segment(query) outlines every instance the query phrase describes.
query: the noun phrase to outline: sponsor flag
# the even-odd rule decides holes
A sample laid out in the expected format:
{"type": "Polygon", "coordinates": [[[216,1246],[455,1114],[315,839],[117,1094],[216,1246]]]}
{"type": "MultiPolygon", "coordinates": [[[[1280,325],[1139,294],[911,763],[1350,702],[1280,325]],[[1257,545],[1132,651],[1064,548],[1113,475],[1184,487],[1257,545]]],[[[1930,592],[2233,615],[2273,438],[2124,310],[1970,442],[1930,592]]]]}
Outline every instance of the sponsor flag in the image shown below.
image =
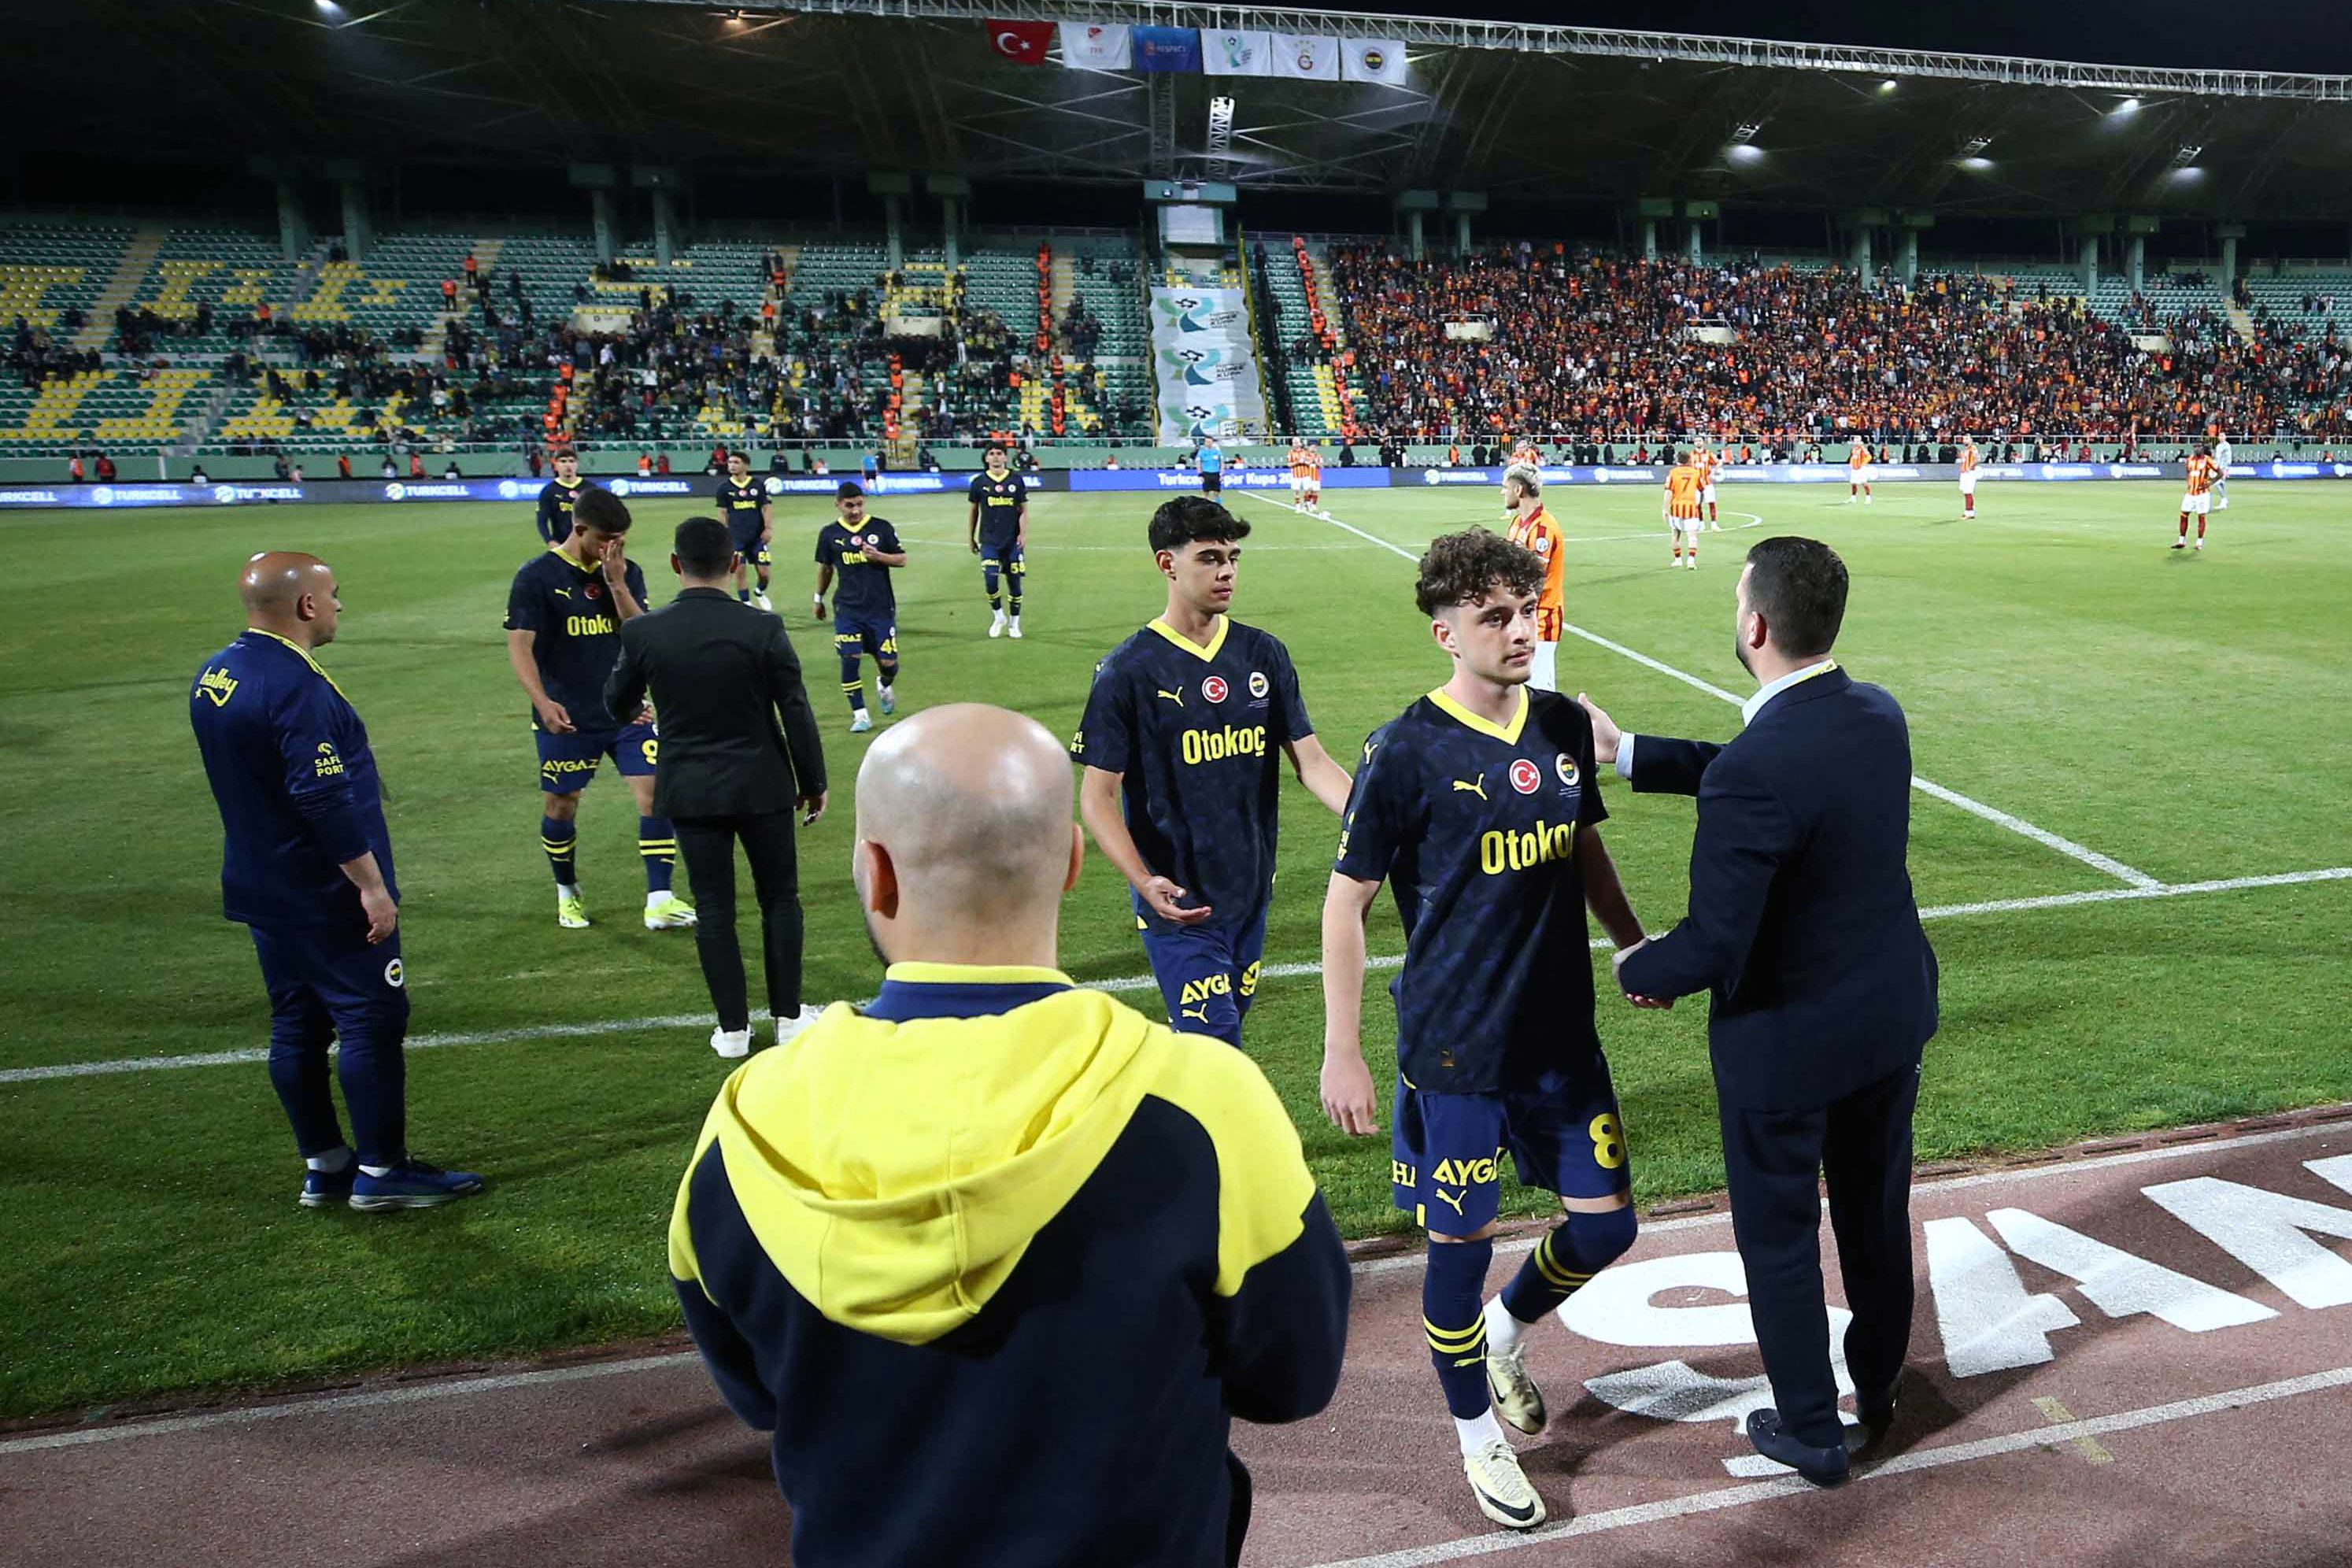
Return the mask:
{"type": "Polygon", "coordinates": [[[1059,24],[1064,66],[1067,68],[1096,71],[1122,71],[1131,68],[1131,29],[1127,25],[1101,25],[1065,22],[1059,24]]]}
{"type": "Polygon", "coordinates": [[[1352,81],[1379,83],[1401,87],[1409,85],[1410,79],[1405,47],[1402,41],[1391,39],[1348,39],[1340,41],[1341,79],[1352,81]]]}
{"type": "Polygon", "coordinates": [[[1265,77],[1271,73],[1271,36],[1264,31],[1203,31],[1202,38],[1205,74],[1226,76],[1265,77]]]}
{"type": "Polygon", "coordinates": [[[1045,62],[1054,34],[1054,24],[1045,22],[989,20],[985,25],[992,49],[1003,57],[1024,64],[1042,64],[1045,62]]]}
{"type": "Polygon", "coordinates": [[[1299,79],[1339,80],[1339,40],[1328,37],[1271,35],[1269,50],[1270,76],[1299,79]]]}
{"type": "Polygon", "coordinates": [[[1194,28],[1146,26],[1136,26],[1132,30],[1134,67],[1143,73],[1200,72],[1202,68],[1201,34],[1194,28]]]}

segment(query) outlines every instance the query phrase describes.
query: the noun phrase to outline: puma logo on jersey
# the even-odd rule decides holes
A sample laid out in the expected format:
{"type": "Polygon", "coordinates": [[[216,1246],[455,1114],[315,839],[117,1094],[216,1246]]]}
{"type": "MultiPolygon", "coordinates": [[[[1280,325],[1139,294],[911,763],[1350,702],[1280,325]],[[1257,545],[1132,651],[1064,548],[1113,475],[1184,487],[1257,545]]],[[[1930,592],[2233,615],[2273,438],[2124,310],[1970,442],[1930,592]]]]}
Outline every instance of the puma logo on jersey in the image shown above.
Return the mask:
{"type": "Polygon", "coordinates": [[[1452,781],[1454,790],[1475,794],[1482,801],[1487,799],[1484,787],[1483,774],[1468,781],[1457,780],[1452,781]]]}
{"type": "Polygon", "coordinates": [[[1208,1021],[1208,1008],[1204,1005],[1197,1008],[1190,1007],[1180,1008],[1180,1013],[1182,1017],[1192,1019],[1205,1025],[1208,1021]]]}
{"type": "Polygon", "coordinates": [[[1441,1187],[1436,1189],[1436,1195],[1454,1209],[1458,1216],[1464,1214],[1464,1205],[1467,1195],[1466,1189],[1462,1194],[1457,1195],[1441,1187]]]}
{"type": "Polygon", "coordinates": [[[1183,700],[1181,689],[1175,690],[1161,689],[1156,689],[1159,697],[1173,701],[1180,707],[1183,706],[1183,700]]]}

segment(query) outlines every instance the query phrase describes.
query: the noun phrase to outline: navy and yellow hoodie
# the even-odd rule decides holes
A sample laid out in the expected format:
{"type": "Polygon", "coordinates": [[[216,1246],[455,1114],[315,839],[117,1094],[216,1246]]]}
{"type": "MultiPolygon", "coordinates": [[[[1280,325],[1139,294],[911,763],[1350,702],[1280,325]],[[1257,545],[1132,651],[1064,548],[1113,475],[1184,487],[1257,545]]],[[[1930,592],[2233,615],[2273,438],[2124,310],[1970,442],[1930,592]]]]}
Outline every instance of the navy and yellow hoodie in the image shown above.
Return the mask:
{"type": "Polygon", "coordinates": [[[1210,1565],[1224,1562],[1236,1485],[1225,1454],[1229,1419],[1288,1422],[1323,1409],[1340,1375],[1349,1289],[1345,1254],[1284,1108],[1255,1063],[1213,1038],[1182,1036],[1050,970],[897,964],[864,1012],[837,1005],[786,1047],[757,1055],[730,1078],[709,1114],[668,1231],[670,1269],[690,1328],[726,1401],[753,1427],[773,1431],[773,1468],[793,1516],[793,1561],[802,1568],[925,1563],[1210,1565]]]}

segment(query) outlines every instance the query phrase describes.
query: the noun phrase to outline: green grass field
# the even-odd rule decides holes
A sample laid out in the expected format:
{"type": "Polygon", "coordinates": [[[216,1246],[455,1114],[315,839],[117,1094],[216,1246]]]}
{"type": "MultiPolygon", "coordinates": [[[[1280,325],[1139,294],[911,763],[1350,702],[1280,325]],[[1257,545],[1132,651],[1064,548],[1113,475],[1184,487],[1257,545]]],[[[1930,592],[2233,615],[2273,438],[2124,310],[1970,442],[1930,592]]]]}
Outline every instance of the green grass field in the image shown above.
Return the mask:
{"type": "MultiPolygon", "coordinates": [[[[421,1155],[485,1173],[488,1194],[446,1211],[390,1218],[298,1210],[299,1163],[262,1067],[253,1062],[0,1084],[0,1417],[188,1388],[247,1384],[640,1334],[674,1324],[661,1243],[673,1187],[719,1079],[689,934],[645,932],[628,796],[608,778],[585,797],[579,857],[595,930],[555,927],[525,705],[507,669],[499,625],[508,578],[533,546],[527,504],[34,514],[0,521],[29,609],[0,656],[0,1069],[248,1049],[267,1039],[251,945],[217,916],[218,826],[187,730],[187,682],[239,626],[232,579],[252,550],[316,550],[338,568],[347,613],[326,663],[368,719],[390,793],[417,1041],[489,1035],[412,1057],[411,1138],[421,1155]]],[[[1744,694],[1730,647],[1732,585],[1743,545],[1768,531],[1818,534],[1844,553],[1855,583],[1840,657],[1905,703],[1922,776],[2173,885],[2352,866],[2352,486],[2242,484],[2202,558],[2169,554],[2177,486],[1987,484],[1981,523],[1963,527],[1948,486],[1886,486],[1866,511],[1822,489],[1726,486],[1727,515],[1696,574],[1668,571],[1653,488],[1564,489],[1572,621],[1655,660],[1744,694]]],[[[2352,1098],[2352,883],[2337,880],[1937,918],[1945,1005],[1918,1118],[1923,1159],[2352,1098]]],[[[1153,498],[1045,496],[1034,507],[1027,641],[992,642],[957,500],[887,500],[915,559],[900,580],[903,703],[989,700],[1075,729],[1094,660],[1161,607],[1141,528],[1153,498]]],[[[1341,528],[1254,498],[1237,613],[1288,642],[1326,742],[1339,758],[1446,672],[1412,607],[1409,563],[1341,528]]],[[[1602,1018],[1645,1203],[1720,1183],[1702,1005],[1637,1015],[1603,993],[1602,1018]]],[[[849,894],[847,792],[860,754],[805,605],[820,501],[780,504],[780,604],[810,663],[840,805],[803,843],[813,997],[865,996],[878,978],[849,894]]],[[[1250,1047],[1295,1110],[1318,1173],[1350,1234],[1389,1229],[1385,1145],[1343,1141],[1316,1110],[1321,997],[1311,976],[1269,979],[1249,1023],[1250,1047]]],[[[2118,878],[1980,816],[1916,793],[1911,865],[1923,907],[2125,889],[2118,878]]],[[[1560,650],[1561,685],[1588,689],[1630,728],[1723,738],[1738,721],[1728,704],[1618,653],[1573,639],[1560,650]]],[[[1608,839],[1643,919],[1660,930],[1682,912],[1690,803],[1613,790],[1608,839]]],[[[1334,824],[1293,784],[1267,962],[1312,963],[1334,824]]],[[[1487,491],[1340,491],[1328,498],[1339,520],[1406,548],[1498,511],[1487,491]]],[[[1067,905],[1063,961],[1082,980],[1143,972],[1118,879],[1097,859],[1067,905]]],[[[636,550],[664,598],[669,502],[640,506],[636,550]]],[[[1366,1009],[1376,1065],[1391,1020],[1383,997],[1366,1009]]],[[[1402,947],[1384,900],[1372,951],[1402,947]]]]}

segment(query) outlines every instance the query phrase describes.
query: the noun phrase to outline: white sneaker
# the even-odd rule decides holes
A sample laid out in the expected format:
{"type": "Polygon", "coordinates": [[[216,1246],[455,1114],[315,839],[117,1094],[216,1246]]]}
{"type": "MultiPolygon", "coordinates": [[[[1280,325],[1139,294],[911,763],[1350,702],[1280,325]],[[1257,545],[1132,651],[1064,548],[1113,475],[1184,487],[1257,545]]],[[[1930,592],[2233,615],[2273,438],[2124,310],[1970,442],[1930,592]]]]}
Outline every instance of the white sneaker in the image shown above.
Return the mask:
{"type": "Polygon", "coordinates": [[[787,1043],[793,1036],[816,1021],[822,1015],[823,1009],[808,1005],[804,1004],[797,1014],[788,1016],[777,1016],[774,1021],[775,1042],[780,1046],[787,1043]]]}
{"type": "Polygon", "coordinates": [[[1486,1371],[1490,1393],[1496,1413],[1510,1426],[1527,1435],[1539,1434],[1547,1425],[1548,1415],[1543,1397],[1524,1366],[1525,1342],[1515,1343],[1508,1351],[1495,1350],[1490,1340],[1486,1355],[1486,1371]]]}
{"type": "Polygon", "coordinates": [[[1007,626],[1007,616],[1000,609],[993,612],[987,636],[993,640],[1003,636],[1007,626]]]}
{"type": "Polygon", "coordinates": [[[1516,1452],[1507,1441],[1496,1441],[1464,1458],[1464,1467],[1481,1512],[1493,1521],[1511,1529],[1528,1530],[1544,1523],[1547,1516],[1544,1501],[1526,1478],[1516,1452]]]}
{"type": "Polygon", "coordinates": [[[1021,626],[1021,623],[1018,617],[1014,617],[1010,620],[1008,634],[1013,640],[1022,640],[1024,636],[1021,626]]]}
{"type": "Polygon", "coordinates": [[[709,1042],[710,1047],[719,1057],[729,1059],[740,1059],[749,1056],[751,1049],[751,1031],[748,1026],[742,1030],[730,1031],[722,1027],[714,1027],[709,1042]]]}
{"type": "Polygon", "coordinates": [[[877,684],[880,708],[885,716],[895,712],[895,697],[893,688],[887,684],[877,684]]]}
{"type": "Polygon", "coordinates": [[[862,708],[855,711],[849,727],[852,733],[859,733],[872,731],[873,721],[867,710],[862,708]]]}
{"type": "Polygon", "coordinates": [[[1862,498],[1864,506],[1867,506],[1873,503],[1873,497],[1867,494],[1862,498]]]}
{"type": "Polygon", "coordinates": [[[764,591],[755,595],[754,603],[757,608],[764,612],[772,613],[772,605],[769,596],[764,591]]]}

